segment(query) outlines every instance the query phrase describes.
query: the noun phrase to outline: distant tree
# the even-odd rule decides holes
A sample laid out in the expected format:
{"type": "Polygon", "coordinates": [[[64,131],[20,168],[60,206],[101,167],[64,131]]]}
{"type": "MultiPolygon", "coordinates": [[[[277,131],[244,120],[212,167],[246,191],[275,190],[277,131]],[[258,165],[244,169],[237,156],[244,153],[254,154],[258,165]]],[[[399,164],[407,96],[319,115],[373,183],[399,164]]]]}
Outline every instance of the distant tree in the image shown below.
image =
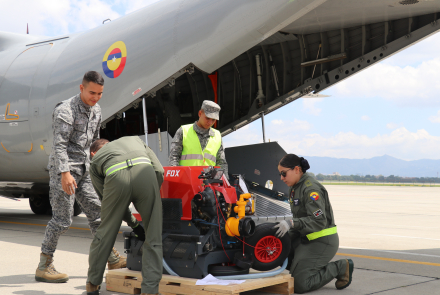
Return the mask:
{"type": "Polygon", "coordinates": [[[322,181],[326,178],[325,177],[323,174],[319,173],[316,177],[317,180],[322,181]]]}

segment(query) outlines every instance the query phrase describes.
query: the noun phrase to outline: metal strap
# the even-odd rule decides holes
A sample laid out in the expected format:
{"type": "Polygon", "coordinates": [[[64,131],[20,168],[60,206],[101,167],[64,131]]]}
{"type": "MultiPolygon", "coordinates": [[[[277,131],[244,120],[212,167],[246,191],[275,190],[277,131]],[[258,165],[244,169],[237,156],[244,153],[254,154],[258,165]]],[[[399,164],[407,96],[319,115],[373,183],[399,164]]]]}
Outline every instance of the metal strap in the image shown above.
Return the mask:
{"type": "Polygon", "coordinates": [[[113,165],[106,170],[106,176],[107,176],[119,170],[134,166],[140,164],[147,164],[151,165],[151,160],[145,157],[138,157],[140,158],[130,159],[129,159],[123,162],[113,165]]]}
{"type": "Polygon", "coordinates": [[[315,239],[326,236],[336,234],[337,232],[337,227],[335,226],[336,227],[329,228],[316,232],[306,235],[309,241],[315,240],[315,239]]]}
{"type": "Polygon", "coordinates": [[[210,154],[206,153],[204,155],[205,158],[213,162],[216,162],[216,157],[210,154]]]}
{"type": "Polygon", "coordinates": [[[203,156],[199,154],[187,154],[185,155],[181,155],[181,159],[179,160],[203,160],[203,156]]]}

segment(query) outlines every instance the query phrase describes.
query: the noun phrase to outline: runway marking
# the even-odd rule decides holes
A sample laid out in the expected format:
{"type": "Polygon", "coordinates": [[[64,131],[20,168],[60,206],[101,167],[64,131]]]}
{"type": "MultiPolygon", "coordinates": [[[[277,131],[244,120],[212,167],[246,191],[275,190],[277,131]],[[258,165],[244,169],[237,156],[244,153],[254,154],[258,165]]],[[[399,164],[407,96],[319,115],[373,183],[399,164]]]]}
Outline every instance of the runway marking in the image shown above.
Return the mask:
{"type": "Polygon", "coordinates": [[[381,257],[370,256],[353,254],[343,253],[336,253],[336,255],[343,256],[355,257],[368,259],[379,260],[396,262],[407,263],[424,265],[437,266],[439,266],[440,268],[440,263],[436,263],[424,262],[408,260],[397,259],[381,257]]]}
{"type": "Polygon", "coordinates": [[[372,235],[385,236],[394,237],[407,238],[416,239],[420,239],[431,240],[440,241],[440,239],[436,239],[428,238],[418,237],[404,236],[394,235],[378,234],[370,234],[372,235]]]}
{"type": "Polygon", "coordinates": [[[404,252],[389,250],[384,250],[370,249],[366,248],[350,247],[341,246],[338,248],[342,249],[346,249],[363,250],[372,251],[381,252],[398,254],[409,255],[422,256],[431,257],[440,258],[440,256],[438,255],[424,254],[418,253],[404,252]]]}
{"type": "MultiPolygon", "coordinates": [[[[24,223],[19,222],[5,221],[1,221],[0,219],[0,223],[5,223],[14,224],[25,225],[42,226],[46,227],[46,225],[44,224],[40,224],[24,223]]],[[[90,231],[90,229],[88,228],[69,227],[69,229],[73,229],[84,230],[90,231]]],[[[120,230],[118,233],[122,233],[120,230]]]]}

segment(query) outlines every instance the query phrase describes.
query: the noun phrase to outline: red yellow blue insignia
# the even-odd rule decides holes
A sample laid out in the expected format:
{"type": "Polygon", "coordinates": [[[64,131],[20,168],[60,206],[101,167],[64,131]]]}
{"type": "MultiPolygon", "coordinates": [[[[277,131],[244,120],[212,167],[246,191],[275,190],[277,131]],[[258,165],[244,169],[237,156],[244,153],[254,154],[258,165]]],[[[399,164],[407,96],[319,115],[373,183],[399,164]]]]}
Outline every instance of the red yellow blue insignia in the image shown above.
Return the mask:
{"type": "Polygon", "coordinates": [[[121,74],[124,69],[126,62],[127,52],[126,48],[125,43],[121,41],[117,41],[110,46],[107,50],[103,58],[102,64],[103,70],[106,76],[110,78],[117,78],[121,74]]]}
{"type": "Polygon", "coordinates": [[[317,192],[313,192],[310,194],[310,198],[315,201],[317,201],[319,198],[319,194],[317,192]]]}

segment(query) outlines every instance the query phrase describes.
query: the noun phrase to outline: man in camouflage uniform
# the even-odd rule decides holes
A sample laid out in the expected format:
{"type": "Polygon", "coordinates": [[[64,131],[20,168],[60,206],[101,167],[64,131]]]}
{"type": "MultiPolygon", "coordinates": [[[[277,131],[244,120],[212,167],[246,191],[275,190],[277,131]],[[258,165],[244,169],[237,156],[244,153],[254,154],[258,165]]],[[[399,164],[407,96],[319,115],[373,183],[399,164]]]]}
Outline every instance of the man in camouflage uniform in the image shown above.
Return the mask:
{"type": "MultiPolygon", "coordinates": [[[[92,185],[89,174],[89,147],[99,136],[99,130],[101,122],[101,112],[100,107],[97,103],[102,96],[104,81],[99,73],[92,71],[85,74],[81,85],[79,94],[56,105],[53,114],[53,147],[49,159],[50,192],[49,196],[52,209],[52,218],[47,225],[41,249],[40,262],[36,271],[35,280],[52,283],[65,282],[69,279],[68,275],[57,272],[53,265],[53,253],[55,252],[59,237],[68,230],[72,222],[74,200],[76,199],[82,211],[87,217],[92,234],[95,235],[97,229],[100,224],[101,203],[92,185]]],[[[119,256],[115,248],[109,259],[109,268],[116,268],[125,267],[126,263],[125,258],[119,256]]],[[[137,226],[137,222],[134,217],[126,223],[133,227],[137,226]]]]}
{"type": "Polygon", "coordinates": [[[228,165],[226,161],[222,142],[220,132],[212,127],[219,118],[220,105],[206,99],[202,104],[201,110],[198,111],[199,120],[191,124],[180,127],[177,131],[172,141],[169,159],[169,166],[220,166],[224,171],[225,176],[228,177],[228,165]],[[197,136],[198,142],[195,136],[190,136],[194,131],[197,136]],[[192,152],[188,151],[188,147],[193,147],[192,152]],[[217,146],[213,143],[217,140],[217,146]]]}

